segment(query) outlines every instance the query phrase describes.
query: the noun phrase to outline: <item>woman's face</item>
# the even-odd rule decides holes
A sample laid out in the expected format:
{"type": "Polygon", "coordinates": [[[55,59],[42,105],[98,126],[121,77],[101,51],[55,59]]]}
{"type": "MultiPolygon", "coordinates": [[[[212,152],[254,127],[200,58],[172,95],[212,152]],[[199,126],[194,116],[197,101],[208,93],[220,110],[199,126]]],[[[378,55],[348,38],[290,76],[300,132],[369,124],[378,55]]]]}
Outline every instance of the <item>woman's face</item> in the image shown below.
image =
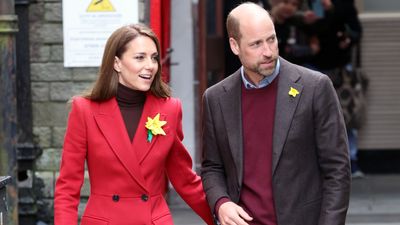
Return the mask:
{"type": "Polygon", "coordinates": [[[119,82],[125,86],[135,90],[144,91],[148,91],[150,88],[156,74],[158,70],[158,59],[159,55],[157,51],[156,45],[152,39],[146,36],[138,36],[127,44],[127,49],[120,58],[115,57],[114,65],[114,69],[118,72],[119,78],[119,82]]]}

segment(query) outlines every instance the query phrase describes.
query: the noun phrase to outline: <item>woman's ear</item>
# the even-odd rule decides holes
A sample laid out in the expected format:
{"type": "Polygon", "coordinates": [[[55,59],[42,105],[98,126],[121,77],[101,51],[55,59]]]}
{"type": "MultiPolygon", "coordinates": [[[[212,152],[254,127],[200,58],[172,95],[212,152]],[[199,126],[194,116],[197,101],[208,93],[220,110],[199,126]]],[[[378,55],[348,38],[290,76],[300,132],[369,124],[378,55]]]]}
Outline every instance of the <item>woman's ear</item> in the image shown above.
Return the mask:
{"type": "Polygon", "coordinates": [[[114,70],[119,73],[121,70],[121,63],[120,59],[116,56],[115,55],[114,66],[114,70]]]}
{"type": "Polygon", "coordinates": [[[239,47],[237,42],[234,38],[230,37],[232,38],[229,38],[230,47],[232,51],[235,55],[238,55],[239,53],[239,47]]]}

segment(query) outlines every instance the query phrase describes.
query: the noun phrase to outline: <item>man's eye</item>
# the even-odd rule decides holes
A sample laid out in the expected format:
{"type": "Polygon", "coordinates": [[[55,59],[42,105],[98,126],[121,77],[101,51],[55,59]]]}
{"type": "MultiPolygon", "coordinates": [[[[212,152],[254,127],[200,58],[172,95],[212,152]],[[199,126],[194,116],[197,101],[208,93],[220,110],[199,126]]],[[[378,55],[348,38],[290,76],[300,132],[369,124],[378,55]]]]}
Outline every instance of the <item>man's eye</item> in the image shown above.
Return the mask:
{"type": "Polygon", "coordinates": [[[276,37],[274,36],[275,37],[271,37],[268,39],[268,43],[269,42],[271,43],[275,41],[276,37]]]}

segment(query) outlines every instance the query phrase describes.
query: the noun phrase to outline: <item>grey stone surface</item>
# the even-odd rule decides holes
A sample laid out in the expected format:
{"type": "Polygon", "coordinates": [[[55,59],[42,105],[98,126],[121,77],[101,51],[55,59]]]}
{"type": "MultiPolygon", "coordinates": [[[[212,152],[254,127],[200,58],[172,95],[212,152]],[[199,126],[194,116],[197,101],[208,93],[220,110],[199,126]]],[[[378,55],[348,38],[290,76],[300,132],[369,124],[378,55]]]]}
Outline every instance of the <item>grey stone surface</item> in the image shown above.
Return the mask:
{"type": "Polygon", "coordinates": [[[68,69],[64,68],[63,63],[32,63],[31,66],[31,80],[34,81],[41,81],[39,82],[48,81],[70,81],[72,77],[72,73],[70,69],[68,69]]]}
{"type": "Polygon", "coordinates": [[[50,99],[50,86],[49,82],[31,82],[31,87],[32,101],[35,102],[40,102],[49,101],[50,99]]]}
{"type": "Polygon", "coordinates": [[[45,12],[44,17],[46,21],[53,22],[62,22],[62,4],[60,3],[46,3],[44,9],[45,7],[45,12]]]}
{"type": "Polygon", "coordinates": [[[61,24],[46,23],[39,26],[38,25],[38,30],[34,31],[37,32],[38,32],[38,36],[40,41],[43,43],[51,44],[56,43],[56,44],[63,43],[63,37],[62,26],[59,25],[61,24]]]}
{"type": "Polygon", "coordinates": [[[34,4],[29,4],[29,19],[32,26],[33,23],[40,22],[43,20],[44,16],[44,12],[45,8],[44,7],[44,3],[39,3],[41,2],[34,4]]]}
{"type": "Polygon", "coordinates": [[[71,97],[73,93],[74,84],[73,82],[69,82],[66,81],[62,82],[51,82],[50,85],[50,100],[53,101],[60,101],[67,102],[71,97]]]}
{"type": "Polygon", "coordinates": [[[33,122],[34,126],[65,126],[67,118],[67,115],[69,111],[66,102],[62,102],[58,103],[54,102],[35,102],[32,104],[33,114],[33,122]]]}
{"type": "Polygon", "coordinates": [[[63,64],[63,53],[64,55],[63,49],[63,45],[59,44],[54,44],[50,46],[50,53],[51,61],[54,62],[62,62],[63,64]]]}
{"type": "Polygon", "coordinates": [[[38,43],[32,43],[30,49],[30,54],[31,62],[34,63],[42,62],[47,62],[50,60],[51,56],[51,47],[48,45],[46,45],[38,43]]]}
{"type": "Polygon", "coordinates": [[[42,148],[47,148],[51,147],[52,139],[52,131],[50,127],[46,126],[37,126],[33,127],[33,133],[35,137],[35,142],[42,148]]]}
{"type": "Polygon", "coordinates": [[[72,68],[72,77],[74,81],[94,81],[97,77],[98,72],[99,68],[95,67],[88,68],[86,67],[79,67],[77,68],[72,68]]]}
{"type": "Polygon", "coordinates": [[[64,139],[65,131],[66,131],[66,127],[64,126],[60,127],[53,127],[52,140],[52,146],[59,148],[62,148],[64,139]]]}
{"type": "Polygon", "coordinates": [[[44,148],[41,155],[36,161],[37,172],[38,171],[56,171],[59,169],[61,156],[61,149],[51,148],[44,148]]]}
{"type": "Polygon", "coordinates": [[[87,90],[92,86],[92,82],[75,82],[72,89],[72,93],[74,96],[77,95],[81,95],[83,92],[87,90]]]}

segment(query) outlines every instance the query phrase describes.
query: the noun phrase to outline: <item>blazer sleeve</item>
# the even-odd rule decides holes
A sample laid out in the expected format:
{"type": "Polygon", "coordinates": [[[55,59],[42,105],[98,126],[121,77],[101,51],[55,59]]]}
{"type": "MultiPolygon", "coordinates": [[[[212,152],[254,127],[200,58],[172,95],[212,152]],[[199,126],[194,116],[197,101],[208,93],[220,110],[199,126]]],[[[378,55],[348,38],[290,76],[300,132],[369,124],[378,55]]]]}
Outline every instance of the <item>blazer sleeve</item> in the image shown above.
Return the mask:
{"type": "Polygon", "coordinates": [[[331,82],[327,76],[321,76],[314,95],[315,131],[318,158],[323,180],[322,186],[323,196],[319,224],[333,225],[344,224],[349,202],[351,180],[349,154],[346,132],[343,118],[339,102],[335,91],[331,82]]]}
{"type": "Polygon", "coordinates": [[[223,160],[219,150],[216,137],[217,137],[215,130],[216,130],[214,119],[217,120],[218,113],[212,112],[212,109],[219,109],[216,105],[216,103],[212,103],[209,96],[216,93],[210,93],[210,90],[206,90],[203,96],[203,103],[202,112],[203,116],[202,123],[202,142],[203,158],[202,163],[201,174],[202,180],[207,197],[211,210],[215,213],[215,208],[218,200],[224,197],[231,199],[231,196],[228,194],[225,169],[223,160]]]}
{"type": "Polygon", "coordinates": [[[69,225],[78,223],[78,207],[80,200],[80,192],[84,179],[84,173],[86,153],[87,146],[86,145],[86,129],[82,109],[83,99],[78,98],[74,98],[72,102],[71,110],[68,118],[67,127],[65,135],[60,166],[60,173],[55,185],[54,214],[54,225],[69,225]]]}
{"type": "Polygon", "coordinates": [[[166,167],[168,177],[177,192],[183,199],[205,222],[210,225],[214,224],[211,211],[207,203],[206,198],[201,181],[201,179],[192,169],[192,161],[191,157],[182,143],[183,138],[182,125],[182,112],[180,100],[176,100],[177,116],[176,134],[172,148],[168,156],[166,167]]]}

